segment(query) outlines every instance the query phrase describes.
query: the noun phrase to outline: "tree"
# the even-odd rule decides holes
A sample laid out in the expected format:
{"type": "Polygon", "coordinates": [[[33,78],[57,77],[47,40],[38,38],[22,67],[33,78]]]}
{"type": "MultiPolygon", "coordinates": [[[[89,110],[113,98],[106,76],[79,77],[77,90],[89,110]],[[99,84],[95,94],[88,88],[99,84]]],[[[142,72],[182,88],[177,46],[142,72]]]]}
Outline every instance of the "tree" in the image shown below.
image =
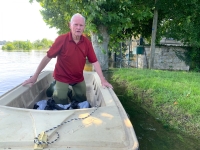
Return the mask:
{"type": "Polygon", "coordinates": [[[48,49],[52,44],[54,42],[45,38],[44,39],[35,41],[36,42],[32,43],[29,41],[21,41],[7,42],[3,47],[2,45],[2,50],[28,50],[26,51],[33,49],[33,48],[38,50],[43,49],[48,49]]]}
{"type": "Polygon", "coordinates": [[[200,24],[200,17],[199,19],[200,11],[200,0],[175,0],[177,1],[169,0],[159,0],[156,5],[158,9],[159,13],[159,17],[162,16],[162,21],[159,29],[158,30],[158,34],[161,36],[174,39],[182,42],[185,46],[189,46],[190,47],[185,47],[186,51],[185,55],[181,57],[183,61],[188,65],[190,65],[190,68],[197,68],[197,70],[200,70],[200,52],[199,54],[200,48],[200,32],[199,28],[200,24]]]}
{"type": "Polygon", "coordinates": [[[8,42],[3,46],[3,50],[14,50],[15,48],[12,42],[8,42]]]}
{"type": "Polygon", "coordinates": [[[90,35],[96,54],[103,70],[108,70],[108,45],[112,47],[119,43],[119,41],[123,41],[130,38],[132,35],[136,36],[140,34],[144,36],[148,36],[152,33],[145,31],[150,29],[141,27],[143,26],[148,26],[153,14],[151,9],[155,2],[144,0],[134,0],[136,1],[128,0],[78,0],[75,2],[72,0],[36,0],[43,8],[41,11],[44,21],[51,27],[56,27],[59,31],[60,34],[64,33],[67,31],[69,31],[68,24],[72,15],[76,13],[81,13],[86,17],[87,25],[86,29],[86,33],[90,35]],[[109,42],[112,43],[114,44],[109,44],[109,42]]]}
{"type": "Polygon", "coordinates": [[[158,34],[161,34],[169,38],[174,38],[174,39],[182,41],[185,45],[188,45],[196,47],[200,47],[200,29],[199,31],[200,20],[199,16],[200,12],[200,0],[189,0],[191,1],[185,0],[175,0],[177,1],[169,0],[159,0],[157,3],[158,11],[163,13],[164,14],[162,22],[162,26],[160,26],[160,33],[158,34]]]}
{"type": "Polygon", "coordinates": [[[34,49],[40,50],[43,49],[43,45],[40,40],[37,40],[33,42],[33,45],[34,49]]]}
{"type": "Polygon", "coordinates": [[[40,50],[43,49],[48,49],[52,44],[54,42],[45,38],[44,37],[41,41],[39,40],[34,41],[33,44],[34,49],[40,50]]]}
{"type": "Polygon", "coordinates": [[[23,44],[23,50],[31,50],[32,48],[32,43],[29,41],[25,41],[23,44]]]}
{"type": "MultiPolygon", "coordinates": [[[[150,51],[151,49],[150,58],[149,65],[149,69],[152,69],[154,65],[154,61],[155,51],[155,44],[156,38],[157,26],[158,16],[158,12],[157,8],[154,8],[154,14],[152,28],[152,35],[151,42],[151,46],[150,51]]],[[[158,0],[155,0],[155,5],[157,1],[158,0]]]]}

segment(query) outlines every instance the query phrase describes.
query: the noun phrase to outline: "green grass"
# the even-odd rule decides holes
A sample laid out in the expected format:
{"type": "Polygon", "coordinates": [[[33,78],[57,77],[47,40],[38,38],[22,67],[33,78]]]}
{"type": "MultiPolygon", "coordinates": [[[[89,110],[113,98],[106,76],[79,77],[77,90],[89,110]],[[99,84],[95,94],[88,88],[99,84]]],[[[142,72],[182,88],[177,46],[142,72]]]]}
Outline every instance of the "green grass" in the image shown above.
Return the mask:
{"type": "Polygon", "coordinates": [[[127,86],[127,91],[129,94],[133,94],[137,96],[136,101],[140,102],[147,109],[156,117],[162,118],[161,120],[164,124],[176,129],[177,129],[194,136],[200,138],[200,73],[184,72],[177,71],[171,72],[173,71],[151,70],[145,69],[127,68],[129,69],[123,68],[125,69],[111,69],[112,73],[113,71],[112,79],[114,82],[123,83],[127,86]]]}

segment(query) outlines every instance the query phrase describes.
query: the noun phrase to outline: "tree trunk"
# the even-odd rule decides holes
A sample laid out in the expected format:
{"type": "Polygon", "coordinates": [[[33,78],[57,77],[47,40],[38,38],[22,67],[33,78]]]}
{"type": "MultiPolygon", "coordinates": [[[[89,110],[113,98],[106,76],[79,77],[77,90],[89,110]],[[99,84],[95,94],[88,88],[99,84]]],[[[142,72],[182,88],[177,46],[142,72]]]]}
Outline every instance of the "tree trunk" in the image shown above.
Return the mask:
{"type": "Polygon", "coordinates": [[[99,34],[97,33],[92,32],[91,34],[91,38],[93,46],[94,49],[98,60],[101,66],[102,70],[108,70],[109,66],[108,65],[108,50],[109,36],[107,32],[107,31],[106,27],[102,26],[101,26],[97,29],[99,29],[99,34]],[[100,36],[104,37],[102,38],[104,39],[100,42],[99,43],[100,36]]]}
{"type": "MultiPolygon", "coordinates": [[[[155,7],[154,14],[154,15],[152,27],[152,33],[151,44],[150,53],[151,51],[150,56],[149,69],[152,69],[154,67],[154,63],[155,49],[155,42],[156,38],[157,26],[158,14],[158,12],[155,7]]],[[[157,1],[158,0],[155,0],[155,5],[157,1]]]]}

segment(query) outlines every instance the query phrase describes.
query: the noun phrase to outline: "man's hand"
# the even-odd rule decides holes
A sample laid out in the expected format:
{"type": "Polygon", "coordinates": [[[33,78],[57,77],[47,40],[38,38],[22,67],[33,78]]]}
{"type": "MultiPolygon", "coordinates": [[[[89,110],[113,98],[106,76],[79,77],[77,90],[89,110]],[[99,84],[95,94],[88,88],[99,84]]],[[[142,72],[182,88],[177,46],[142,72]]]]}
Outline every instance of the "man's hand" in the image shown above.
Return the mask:
{"type": "Polygon", "coordinates": [[[29,84],[31,86],[37,81],[37,77],[31,76],[33,77],[31,77],[27,80],[25,80],[22,84],[23,86],[29,84]]]}
{"type": "Polygon", "coordinates": [[[104,88],[109,87],[107,88],[112,88],[113,90],[113,86],[108,82],[107,81],[106,79],[102,79],[101,82],[101,83],[103,87],[104,88]]]}
{"type": "Polygon", "coordinates": [[[33,76],[32,75],[29,79],[24,81],[24,83],[22,83],[23,86],[29,84],[31,86],[36,82],[38,77],[41,72],[49,62],[51,59],[51,57],[50,59],[47,55],[45,56],[44,57],[40,63],[36,71],[33,76]]]}
{"type": "Polygon", "coordinates": [[[95,69],[101,80],[101,83],[104,88],[106,87],[113,88],[111,84],[107,82],[107,81],[103,75],[101,67],[98,61],[94,62],[96,63],[92,63],[95,69]]]}

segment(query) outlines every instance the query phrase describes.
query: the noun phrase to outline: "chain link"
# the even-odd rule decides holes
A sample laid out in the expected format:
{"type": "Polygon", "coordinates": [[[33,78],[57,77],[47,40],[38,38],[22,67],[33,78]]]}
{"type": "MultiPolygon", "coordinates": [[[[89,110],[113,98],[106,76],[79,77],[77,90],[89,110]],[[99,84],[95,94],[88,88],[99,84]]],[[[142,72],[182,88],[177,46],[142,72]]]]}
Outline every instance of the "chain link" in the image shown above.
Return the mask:
{"type": "MultiPolygon", "coordinates": [[[[66,124],[75,120],[82,120],[87,118],[91,116],[99,107],[98,105],[94,106],[96,107],[88,116],[81,118],[73,118],[70,120],[64,122],[52,128],[50,128],[50,129],[45,131],[44,133],[46,133],[50,131],[55,130],[55,129],[60,127],[65,124],[66,124]]],[[[47,137],[47,142],[41,141],[39,139],[40,134],[38,134],[38,136],[34,138],[34,143],[38,145],[44,145],[42,144],[49,145],[55,142],[59,139],[60,136],[58,132],[56,132],[57,136],[58,137],[54,140],[50,142],[49,142],[47,137]]]]}

